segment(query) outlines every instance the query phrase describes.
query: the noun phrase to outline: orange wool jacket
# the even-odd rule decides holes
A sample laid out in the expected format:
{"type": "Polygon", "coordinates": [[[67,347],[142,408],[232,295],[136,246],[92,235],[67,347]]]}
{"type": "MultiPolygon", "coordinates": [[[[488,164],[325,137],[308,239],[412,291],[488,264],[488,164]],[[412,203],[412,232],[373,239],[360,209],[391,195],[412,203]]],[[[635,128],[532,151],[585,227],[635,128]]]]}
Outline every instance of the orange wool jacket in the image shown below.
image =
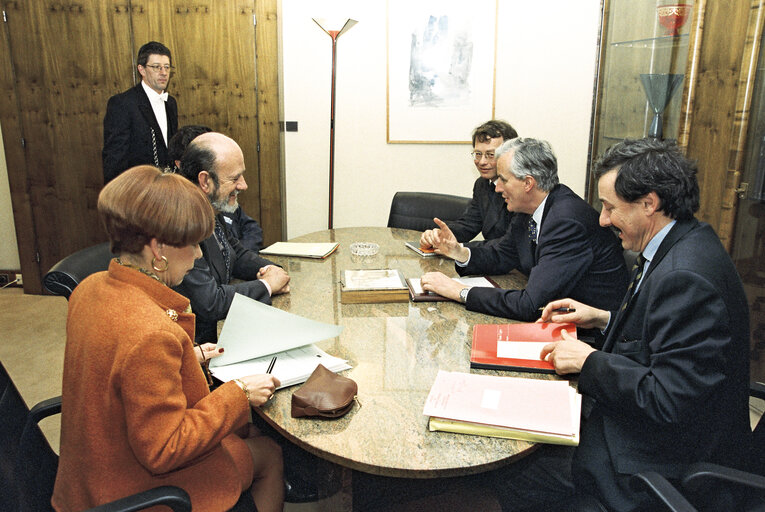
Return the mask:
{"type": "Polygon", "coordinates": [[[108,270],[88,277],[75,290],[69,303],[62,397],[60,460],[52,501],[57,511],[79,511],[144,490],[163,485],[177,485],[189,493],[194,511],[227,510],[235,504],[242,491],[242,478],[229,451],[220,445],[223,439],[239,453],[248,447],[232,432],[247,423],[250,409],[245,395],[234,382],[226,383],[211,393],[193,351],[194,314],[184,313],[190,301],[163,284],[133,269],[122,266],[113,260],[108,270]],[[177,321],[173,320],[171,310],[177,313],[177,321]]]}

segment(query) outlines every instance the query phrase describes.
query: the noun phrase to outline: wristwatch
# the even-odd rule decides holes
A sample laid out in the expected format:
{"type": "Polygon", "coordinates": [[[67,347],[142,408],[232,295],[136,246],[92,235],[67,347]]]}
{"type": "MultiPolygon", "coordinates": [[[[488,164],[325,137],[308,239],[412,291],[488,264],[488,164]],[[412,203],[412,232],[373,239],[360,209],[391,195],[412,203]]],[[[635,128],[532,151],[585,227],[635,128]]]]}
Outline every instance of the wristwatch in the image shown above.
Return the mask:
{"type": "Polygon", "coordinates": [[[466,303],[469,288],[467,287],[460,290],[459,295],[459,301],[464,304],[466,303]]]}

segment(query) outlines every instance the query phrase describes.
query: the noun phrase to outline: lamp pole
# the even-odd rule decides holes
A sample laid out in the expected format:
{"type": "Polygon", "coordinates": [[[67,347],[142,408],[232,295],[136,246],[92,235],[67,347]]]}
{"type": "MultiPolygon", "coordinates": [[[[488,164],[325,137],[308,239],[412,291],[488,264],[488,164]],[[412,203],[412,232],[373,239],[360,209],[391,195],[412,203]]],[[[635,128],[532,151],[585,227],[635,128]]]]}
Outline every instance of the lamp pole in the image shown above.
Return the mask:
{"type": "Polygon", "coordinates": [[[335,107],[336,85],[336,57],[337,39],[358,22],[351,19],[346,19],[338,29],[331,28],[330,25],[323,20],[313,18],[313,20],[323,31],[329,35],[332,41],[331,101],[330,106],[330,136],[329,159],[328,229],[333,229],[334,182],[334,154],[335,132],[335,107]]]}

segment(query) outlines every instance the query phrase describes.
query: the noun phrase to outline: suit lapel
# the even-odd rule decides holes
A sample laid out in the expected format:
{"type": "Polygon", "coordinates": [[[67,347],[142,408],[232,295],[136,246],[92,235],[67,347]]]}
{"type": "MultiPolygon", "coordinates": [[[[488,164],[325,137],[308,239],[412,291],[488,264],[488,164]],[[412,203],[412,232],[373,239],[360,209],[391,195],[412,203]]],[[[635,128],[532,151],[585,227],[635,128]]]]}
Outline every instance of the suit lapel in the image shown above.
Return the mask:
{"type": "Polygon", "coordinates": [[[694,219],[687,221],[678,221],[673,227],[662,242],[650,263],[649,267],[642,279],[641,284],[637,291],[634,298],[626,309],[622,310],[622,308],[629,298],[626,294],[614,320],[608,330],[603,348],[604,351],[609,351],[615,342],[615,337],[620,331],[621,325],[637,300],[637,296],[642,291],[647,280],[651,274],[657,267],[673,246],[688,232],[698,226],[698,221],[694,219]]]}
{"type": "Polygon", "coordinates": [[[207,261],[218,277],[217,281],[223,284],[228,284],[224,282],[224,277],[227,274],[225,264],[222,253],[218,245],[218,243],[214,235],[203,241],[204,249],[207,255],[207,261]]]}

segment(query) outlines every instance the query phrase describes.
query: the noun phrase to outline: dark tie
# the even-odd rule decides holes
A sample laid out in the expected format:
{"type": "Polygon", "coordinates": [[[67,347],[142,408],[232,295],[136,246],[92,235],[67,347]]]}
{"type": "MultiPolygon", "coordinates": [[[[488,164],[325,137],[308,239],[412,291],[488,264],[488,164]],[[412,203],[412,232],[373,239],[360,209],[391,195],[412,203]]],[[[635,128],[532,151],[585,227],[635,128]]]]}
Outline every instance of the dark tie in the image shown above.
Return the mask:
{"type": "Polygon", "coordinates": [[[635,290],[641,278],[642,278],[644,266],[645,266],[646,258],[640,253],[637,257],[632,269],[633,276],[632,280],[629,285],[627,291],[627,300],[625,300],[622,306],[622,310],[626,309],[629,304],[630,303],[635,290]]]}
{"type": "Polygon", "coordinates": [[[223,256],[226,269],[225,282],[222,284],[228,284],[230,277],[230,269],[231,265],[230,258],[230,253],[224,229],[220,222],[216,218],[214,234],[219,247],[223,256]]]}
{"type": "Polygon", "coordinates": [[[528,232],[529,238],[532,243],[536,244],[537,238],[537,224],[535,220],[531,217],[530,216],[528,223],[528,232]]]}

